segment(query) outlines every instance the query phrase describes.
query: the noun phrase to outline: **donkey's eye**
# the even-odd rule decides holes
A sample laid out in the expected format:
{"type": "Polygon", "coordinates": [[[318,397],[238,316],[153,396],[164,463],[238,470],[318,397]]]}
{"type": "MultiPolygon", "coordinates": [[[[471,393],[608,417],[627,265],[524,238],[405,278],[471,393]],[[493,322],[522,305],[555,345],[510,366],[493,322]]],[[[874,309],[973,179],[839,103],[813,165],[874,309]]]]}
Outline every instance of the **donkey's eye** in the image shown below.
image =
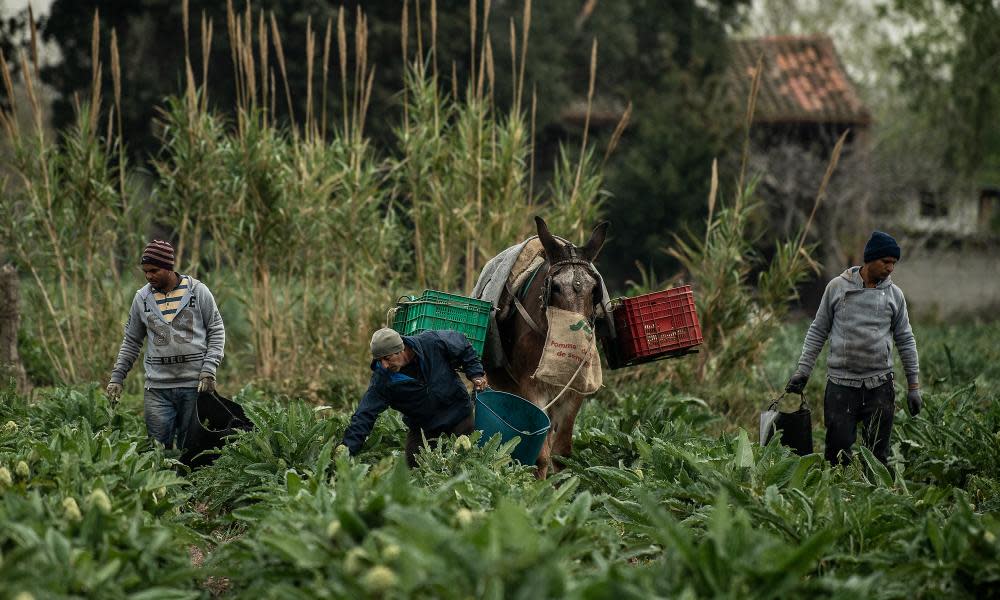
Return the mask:
{"type": "Polygon", "coordinates": [[[559,283],[553,282],[552,283],[552,293],[557,295],[562,293],[561,285],[559,283]]]}

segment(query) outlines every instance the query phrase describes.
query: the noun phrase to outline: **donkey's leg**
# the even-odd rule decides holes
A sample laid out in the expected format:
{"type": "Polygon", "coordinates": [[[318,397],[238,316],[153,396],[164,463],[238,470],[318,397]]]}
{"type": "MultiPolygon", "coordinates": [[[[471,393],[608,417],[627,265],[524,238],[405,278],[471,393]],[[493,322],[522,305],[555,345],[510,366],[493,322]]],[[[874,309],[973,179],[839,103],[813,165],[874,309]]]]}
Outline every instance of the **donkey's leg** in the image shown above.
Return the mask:
{"type": "Polygon", "coordinates": [[[565,465],[556,457],[563,456],[570,457],[572,450],[572,436],[576,417],[582,405],[583,397],[577,394],[567,394],[552,409],[553,436],[551,452],[553,463],[553,469],[557,472],[562,470],[565,465]]]}
{"type": "MultiPolygon", "coordinates": [[[[539,479],[545,479],[551,468],[551,456],[553,440],[553,431],[550,429],[543,443],[536,461],[535,477],[539,479]]],[[[522,390],[524,390],[526,399],[539,408],[543,407],[547,402],[547,395],[545,389],[535,384],[529,377],[525,377],[520,381],[522,390]]]]}
{"type": "Polygon", "coordinates": [[[546,479],[549,472],[552,468],[551,455],[552,442],[554,434],[550,431],[547,435],[536,462],[536,466],[535,475],[537,479],[546,479]]]}

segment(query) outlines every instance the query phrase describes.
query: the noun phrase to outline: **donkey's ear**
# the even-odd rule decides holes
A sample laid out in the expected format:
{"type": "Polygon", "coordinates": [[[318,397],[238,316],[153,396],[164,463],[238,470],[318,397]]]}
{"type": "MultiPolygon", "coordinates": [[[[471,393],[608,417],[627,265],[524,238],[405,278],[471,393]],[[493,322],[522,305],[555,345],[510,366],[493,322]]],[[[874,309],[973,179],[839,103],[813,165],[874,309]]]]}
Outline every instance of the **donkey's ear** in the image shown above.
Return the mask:
{"type": "Polygon", "coordinates": [[[597,225],[594,229],[589,240],[582,249],[583,256],[590,262],[594,262],[599,254],[606,240],[607,231],[611,222],[605,221],[597,225]]]}
{"type": "Polygon", "coordinates": [[[544,220],[538,216],[534,217],[536,223],[539,240],[541,241],[547,257],[551,263],[562,259],[562,246],[550,232],[544,220]]]}

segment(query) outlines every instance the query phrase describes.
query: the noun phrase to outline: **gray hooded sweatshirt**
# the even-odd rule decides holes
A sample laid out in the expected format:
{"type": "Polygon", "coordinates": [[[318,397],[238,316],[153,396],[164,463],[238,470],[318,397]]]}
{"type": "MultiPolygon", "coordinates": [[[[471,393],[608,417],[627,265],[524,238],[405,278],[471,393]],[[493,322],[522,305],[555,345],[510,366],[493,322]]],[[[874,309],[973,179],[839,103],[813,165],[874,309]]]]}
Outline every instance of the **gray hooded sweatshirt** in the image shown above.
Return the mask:
{"type": "Polygon", "coordinates": [[[890,378],[893,368],[891,342],[895,343],[904,367],[904,371],[909,384],[918,380],[919,365],[915,339],[909,322],[905,299],[901,289],[887,278],[872,288],[865,288],[858,265],[846,270],[827,285],[815,317],[807,332],[797,370],[808,377],[827,339],[831,340],[827,364],[828,379],[837,384],[855,387],[876,387],[890,378]]]}
{"type": "Polygon", "coordinates": [[[167,323],[155,301],[152,287],[148,284],[136,292],[125,327],[124,336],[110,380],[114,383],[122,383],[141,351],[144,339],[149,337],[144,362],[147,389],[197,387],[201,373],[215,374],[222,359],[225,342],[224,324],[214,298],[208,287],[188,275],[189,287],[180,302],[180,308],[171,322],[167,323]]]}

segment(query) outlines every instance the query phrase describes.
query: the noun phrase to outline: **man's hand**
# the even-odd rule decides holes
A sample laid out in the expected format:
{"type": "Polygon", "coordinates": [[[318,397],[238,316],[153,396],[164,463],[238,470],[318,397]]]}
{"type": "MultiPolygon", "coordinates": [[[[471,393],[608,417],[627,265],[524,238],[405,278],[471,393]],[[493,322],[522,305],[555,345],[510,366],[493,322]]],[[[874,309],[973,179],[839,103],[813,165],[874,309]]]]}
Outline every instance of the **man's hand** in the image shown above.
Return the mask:
{"type": "Polygon", "coordinates": [[[789,393],[802,394],[804,388],[808,380],[808,376],[797,371],[796,371],[789,380],[784,390],[789,393]]]}
{"type": "Polygon", "coordinates": [[[116,405],[120,399],[123,389],[123,385],[120,383],[110,382],[106,389],[106,395],[109,401],[112,406],[116,405]]]}
{"type": "Polygon", "coordinates": [[[201,373],[199,384],[197,390],[199,393],[204,392],[210,393],[215,391],[216,387],[216,381],[214,375],[207,373],[201,373]]]}
{"type": "Polygon", "coordinates": [[[922,406],[922,400],[919,388],[912,388],[908,390],[907,399],[907,405],[911,416],[917,416],[921,410],[922,406]]]}
{"type": "Polygon", "coordinates": [[[471,379],[476,392],[485,390],[488,386],[488,382],[486,376],[481,376],[471,379]]]}

